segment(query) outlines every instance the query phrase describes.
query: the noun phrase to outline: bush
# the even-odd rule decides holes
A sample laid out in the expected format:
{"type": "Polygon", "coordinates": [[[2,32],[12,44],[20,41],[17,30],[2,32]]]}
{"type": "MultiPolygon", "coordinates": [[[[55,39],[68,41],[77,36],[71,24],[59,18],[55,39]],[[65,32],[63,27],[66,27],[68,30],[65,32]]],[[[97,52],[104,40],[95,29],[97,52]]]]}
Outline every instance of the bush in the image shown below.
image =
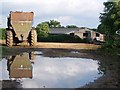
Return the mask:
{"type": "Polygon", "coordinates": [[[105,43],[101,46],[100,51],[101,51],[105,54],[108,54],[116,56],[116,55],[119,56],[120,56],[120,36],[116,35],[116,37],[115,35],[113,39],[107,39],[105,43]]]}
{"type": "Polygon", "coordinates": [[[42,23],[38,24],[36,28],[37,32],[38,38],[41,37],[47,37],[49,32],[49,27],[47,23],[42,23]]]}
{"type": "Polygon", "coordinates": [[[0,39],[5,40],[6,38],[6,29],[4,28],[0,28],[0,39]]]}

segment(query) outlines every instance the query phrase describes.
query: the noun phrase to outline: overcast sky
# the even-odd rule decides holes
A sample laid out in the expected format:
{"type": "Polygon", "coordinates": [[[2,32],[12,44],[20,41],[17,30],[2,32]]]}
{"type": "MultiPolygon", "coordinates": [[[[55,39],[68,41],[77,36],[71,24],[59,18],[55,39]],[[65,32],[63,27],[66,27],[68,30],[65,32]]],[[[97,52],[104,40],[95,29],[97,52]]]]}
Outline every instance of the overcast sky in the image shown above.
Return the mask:
{"type": "Polygon", "coordinates": [[[99,25],[99,17],[101,12],[103,12],[103,7],[104,9],[103,2],[108,1],[106,0],[0,0],[0,27],[6,27],[7,17],[10,11],[33,11],[35,13],[34,22],[33,26],[36,26],[38,23],[51,20],[52,19],[54,19],[60,21],[62,25],[66,26],[67,25],[76,25],[80,27],[84,27],[95,28],[99,25]]]}

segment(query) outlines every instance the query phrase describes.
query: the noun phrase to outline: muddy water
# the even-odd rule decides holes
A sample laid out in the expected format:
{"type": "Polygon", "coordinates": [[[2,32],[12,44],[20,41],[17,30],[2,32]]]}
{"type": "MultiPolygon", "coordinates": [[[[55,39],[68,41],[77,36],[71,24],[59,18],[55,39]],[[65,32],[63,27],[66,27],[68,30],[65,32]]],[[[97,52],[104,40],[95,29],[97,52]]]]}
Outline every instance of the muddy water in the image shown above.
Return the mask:
{"type": "MultiPolygon", "coordinates": [[[[6,86],[10,88],[10,87],[19,88],[77,88],[89,83],[90,82],[92,82],[101,76],[103,75],[99,74],[98,68],[99,68],[98,62],[99,61],[88,58],[82,58],[64,57],[48,57],[44,56],[44,53],[39,51],[34,51],[36,52],[24,53],[17,55],[11,56],[4,58],[0,61],[0,64],[2,64],[2,76],[0,79],[3,80],[3,87],[7,87],[6,86]]],[[[70,53],[80,53],[78,52],[74,52],[74,51],[70,53]]]]}

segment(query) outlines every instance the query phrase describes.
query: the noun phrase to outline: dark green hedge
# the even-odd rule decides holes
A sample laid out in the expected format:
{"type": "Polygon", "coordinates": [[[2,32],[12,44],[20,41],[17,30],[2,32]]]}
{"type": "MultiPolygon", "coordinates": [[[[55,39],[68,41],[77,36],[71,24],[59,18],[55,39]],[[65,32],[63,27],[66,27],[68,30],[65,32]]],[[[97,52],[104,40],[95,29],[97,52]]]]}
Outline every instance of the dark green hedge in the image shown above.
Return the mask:
{"type": "Polygon", "coordinates": [[[77,36],[68,35],[64,34],[49,34],[48,37],[38,37],[38,41],[41,42],[60,42],[73,43],[79,43],[88,42],[85,40],[83,40],[77,36]]]}

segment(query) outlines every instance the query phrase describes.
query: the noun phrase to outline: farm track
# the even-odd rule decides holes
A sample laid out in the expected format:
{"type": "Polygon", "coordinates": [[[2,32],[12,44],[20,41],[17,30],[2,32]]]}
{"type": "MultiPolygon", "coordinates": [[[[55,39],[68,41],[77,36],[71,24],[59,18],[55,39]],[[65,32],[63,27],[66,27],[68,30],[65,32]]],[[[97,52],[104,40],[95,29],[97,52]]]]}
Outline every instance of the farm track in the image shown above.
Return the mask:
{"type": "MultiPolygon", "coordinates": [[[[27,48],[57,48],[60,49],[58,48],[63,49],[86,49],[90,50],[90,49],[94,50],[100,47],[100,45],[91,44],[81,43],[59,43],[45,42],[38,42],[37,41],[36,46],[34,46],[30,47],[27,43],[18,44],[17,46],[15,45],[11,47],[14,48],[24,48],[22,47],[27,48]]],[[[5,41],[0,41],[0,43],[4,45],[5,47],[5,41]]]]}

